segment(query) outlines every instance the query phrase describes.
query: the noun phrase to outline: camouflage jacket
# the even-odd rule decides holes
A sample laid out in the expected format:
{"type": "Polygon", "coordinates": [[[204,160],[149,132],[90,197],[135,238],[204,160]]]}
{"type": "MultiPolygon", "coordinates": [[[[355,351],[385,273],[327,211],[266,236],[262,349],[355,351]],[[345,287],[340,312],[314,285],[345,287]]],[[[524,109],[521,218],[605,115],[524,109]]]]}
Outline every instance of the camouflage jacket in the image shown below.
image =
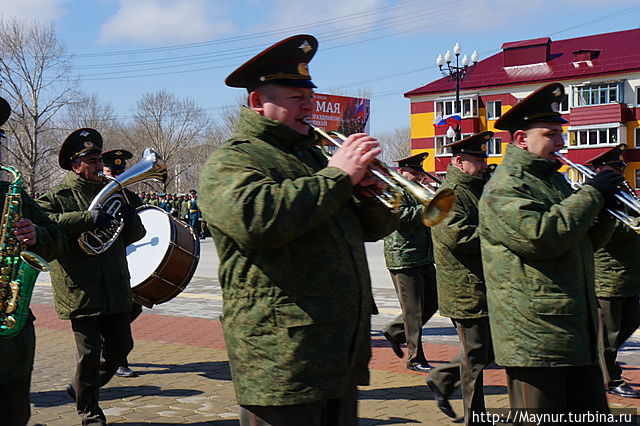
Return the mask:
{"type": "MultiPolygon", "coordinates": [[[[35,347],[35,336],[32,323],[33,319],[32,314],[21,333],[11,338],[0,338],[0,383],[8,383],[28,376],[32,372],[35,347]]],[[[31,251],[50,261],[64,252],[67,240],[63,232],[27,194],[22,192],[22,216],[31,220],[36,226],[36,244],[25,249],[31,251]]],[[[8,191],[8,182],[0,182],[0,208],[5,202],[5,196],[8,191]]]]}
{"type": "Polygon", "coordinates": [[[61,319],[69,319],[90,316],[116,314],[129,312],[131,308],[131,291],[129,281],[129,272],[126,259],[126,246],[142,238],[146,231],[137,215],[133,222],[126,224],[122,232],[109,249],[103,254],[94,256],[86,254],[78,245],[77,240],[81,233],[95,229],[90,213],[87,209],[92,200],[105,184],[87,181],[73,172],[68,172],[63,183],[39,197],[38,202],[54,221],[63,229],[69,240],[68,250],[51,263],[51,275],[56,311],[61,319]]]}
{"type": "Polygon", "coordinates": [[[424,206],[416,201],[410,194],[404,193],[403,202],[400,209],[400,224],[397,230],[384,238],[384,253],[387,269],[394,270],[414,267],[423,265],[433,263],[433,257],[430,228],[424,225],[422,221],[422,214],[424,210],[424,206]]]}
{"type": "Polygon", "coordinates": [[[627,297],[640,295],[640,235],[617,220],[613,235],[606,245],[595,252],[595,273],[596,293],[597,297],[627,297]]]}
{"type": "Polygon", "coordinates": [[[446,219],[432,229],[438,291],[438,307],[441,315],[458,319],[487,317],[486,291],[483,276],[478,226],[478,202],[485,183],[483,179],[469,175],[455,167],[450,165],[447,170],[446,178],[441,188],[448,188],[454,191],[456,198],[452,211],[446,219]]]}
{"type": "Polygon", "coordinates": [[[596,362],[596,343],[597,321],[594,282],[594,247],[600,246],[609,238],[613,228],[613,221],[604,215],[601,220],[596,221],[604,203],[604,197],[593,186],[585,185],[575,193],[563,175],[557,172],[561,163],[544,159],[522,149],[509,145],[503,162],[486,185],[479,203],[481,249],[491,329],[497,363],[506,366],[550,367],[591,365],[596,362]]]}
{"type": "Polygon", "coordinates": [[[356,202],[350,178],[341,169],[327,166],[327,160],[317,147],[311,146],[312,138],[300,134],[280,123],[242,108],[235,136],[220,147],[207,160],[200,177],[199,204],[214,239],[220,261],[219,278],[224,298],[222,324],[238,403],[254,405],[283,405],[304,403],[338,397],[348,383],[367,384],[369,378],[367,365],[370,358],[370,316],[375,309],[365,251],[363,242],[381,239],[398,225],[397,216],[373,199],[356,202]]]}

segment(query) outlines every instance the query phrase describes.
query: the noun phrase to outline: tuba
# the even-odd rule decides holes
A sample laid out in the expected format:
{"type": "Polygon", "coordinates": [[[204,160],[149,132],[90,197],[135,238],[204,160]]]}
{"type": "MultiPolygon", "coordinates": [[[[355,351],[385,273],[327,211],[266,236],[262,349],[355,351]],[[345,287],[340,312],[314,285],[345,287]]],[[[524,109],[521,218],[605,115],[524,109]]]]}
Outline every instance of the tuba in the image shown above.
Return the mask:
{"type": "Polygon", "coordinates": [[[124,191],[123,187],[149,179],[153,179],[162,183],[166,182],[167,178],[166,164],[157,152],[150,148],[145,148],[141,160],[116,178],[104,176],[109,182],[96,196],[89,205],[88,210],[100,209],[114,217],[109,227],[105,229],[96,229],[82,233],[78,239],[78,244],[83,251],[90,255],[98,255],[105,252],[118,237],[124,227],[124,220],[118,217],[118,213],[122,205],[129,202],[124,191]]]}
{"type": "Polygon", "coordinates": [[[21,192],[23,188],[21,174],[11,166],[0,166],[0,170],[8,171],[14,178],[9,186],[9,190],[6,194],[0,224],[0,338],[10,338],[16,336],[23,328],[29,316],[29,305],[35,283],[40,272],[48,269],[48,263],[38,255],[24,250],[24,245],[18,242],[14,234],[15,223],[22,218],[22,201],[21,192]]]}

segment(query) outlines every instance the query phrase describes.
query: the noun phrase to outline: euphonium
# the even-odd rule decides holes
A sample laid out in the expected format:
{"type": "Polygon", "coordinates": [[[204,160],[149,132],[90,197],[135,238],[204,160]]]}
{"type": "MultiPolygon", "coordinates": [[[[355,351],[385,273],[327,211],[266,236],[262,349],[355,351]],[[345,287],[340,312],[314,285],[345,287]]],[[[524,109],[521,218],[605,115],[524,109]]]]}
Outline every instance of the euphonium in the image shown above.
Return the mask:
{"type": "Polygon", "coordinates": [[[11,173],[14,178],[5,197],[2,215],[0,221],[0,337],[5,338],[15,337],[22,330],[29,316],[29,305],[33,289],[39,273],[48,269],[48,265],[46,261],[36,254],[26,251],[22,251],[24,244],[19,243],[14,233],[15,223],[22,218],[22,203],[21,192],[23,188],[21,174],[12,167],[0,165],[0,169],[11,173]]]}
{"type": "Polygon", "coordinates": [[[130,168],[115,178],[107,178],[111,181],[99,192],[89,205],[88,210],[100,209],[110,214],[114,219],[108,229],[97,229],[82,233],[78,239],[79,246],[86,253],[90,255],[96,255],[106,252],[120,234],[124,226],[124,219],[116,217],[123,202],[128,203],[123,187],[149,179],[153,179],[163,183],[166,182],[167,176],[166,164],[157,152],[150,148],[145,148],[141,160],[130,168]],[[120,190],[122,194],[116,193],[120,190]]]}

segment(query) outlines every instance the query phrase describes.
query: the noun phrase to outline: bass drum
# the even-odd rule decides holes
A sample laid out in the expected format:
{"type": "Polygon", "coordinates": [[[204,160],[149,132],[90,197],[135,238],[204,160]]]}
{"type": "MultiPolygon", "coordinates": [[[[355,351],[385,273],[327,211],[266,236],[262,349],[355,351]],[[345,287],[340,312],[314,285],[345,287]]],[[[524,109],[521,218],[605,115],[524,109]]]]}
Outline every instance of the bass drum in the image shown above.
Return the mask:
{"type": "Polygon", "coordinates": [[[153,305],[163,303],[172,299],[182,292],[192,278],[199,261],[200,251],[200,242],[191,228],[185,224],[171,216],[163,210],[154,206],[146,205],[136,209],[146,230],[146,237],[126,247],[127,260],[131,277],[131,285],[135,302],[152,309],[153,305]]]}

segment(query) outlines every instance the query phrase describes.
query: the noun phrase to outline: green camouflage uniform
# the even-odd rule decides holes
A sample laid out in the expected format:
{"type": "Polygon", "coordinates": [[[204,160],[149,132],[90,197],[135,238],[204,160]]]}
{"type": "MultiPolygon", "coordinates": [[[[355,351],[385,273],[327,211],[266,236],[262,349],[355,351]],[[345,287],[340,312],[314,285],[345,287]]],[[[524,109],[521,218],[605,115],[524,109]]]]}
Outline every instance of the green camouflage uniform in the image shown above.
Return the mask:
{"type": "Polygon", "coordinates": [[[550,367],[595,365],[596,359],[596,340],[597,320],[593,260],[594,246],[599,246],[610,237],[613,223],[604,219],[596,226],[592,226],[604,203],[604,197],[592,186],[586,185],[574,194],[564,175],[557,172],[560,163],[547,160],[509,144],[502,165],[498,167],[485,188],[479,204],[481,249],[491,329],[497,363],[504,366],[523,367],[550,367]]]}
{"type": "Polygon", "coordinates": [[[327,167],[327,160],[313,143],[313,138],[301,135],[283,124],[261,116],[246,108],[242,108],[235,136],[213,153],[207,161],[200,177],[200,205],[215,242],[220,261],[219,274],[224,300],[222,323],[238,403],[244,405],[280,405],[299,404],[340,397],[350,384],[368,384],[369,375],[367,365],[370,358],[370,316],[375,309],[363,240],[373,241],[383,237],[397,226],[397,217],[375,200],[356,201],[350,179],[346,173],[336,167],[327,167]]]}
{"type": "MultiPolygon", "coordinates": [[[[33,357],[35,349],[35,337],[31,321],[29,319],[22,332],[13,338],[0,338],[0,383],[8,383],[31,374],[33,364],[33,357]]],[[[25,249],[40,255],[46,260],[50,261],[62,254],[66,246],[66,238],[63,232],[27,194],[22,192],[22,216],[32,221],[36,226],[36,244],[25,249]]],[[[8,191],[8,182],[0,182],[0,206],[4,205],[5,196],[8,191]]]]}
{"type": "Polygon", "coordinates": [[[640,288],[640,237],[637,233],[621,222],[617,221],[613,235],[607,244],[595,252],[595,273],[596,293],[601,311],[601,316],[603,328],[603,350],[604,362],[602,366],[606,386],[611,389],[623,384],[622,369],[616,361],[619,347],[633,334],[640,324],[640,308],[639,304],[640,288]]]}
{"type": "Polygon", "coordinates": [[[407,344],[407,365],[428,363],[422,345],[422,328],[438,309],[436,282],[430,228],[425,226],[422,220],[424,206],[416,201],[410,194],[405,192],[400,210],[400,223],[399,228],[384,239],[384,256],[403,312],[385,326],[384,331],[398,342],[407,344]]]}
{"type": "Polygon", "coordinates": [[[56,309],[60,319],[67,319],[91,316],[127,313],[131,310],[132,297],[129,282],[129,272],[126,260],[126,246],[142,238],[146,234],[143,226],[137,215],[134,222],[125,226],[121,234],[104,254],[94,256],[86,254],[76,242],[82,232],[96,229],[87,207],[105,184],[87,181],[73,172],[68,172],[64,182],[41,196],[38,201],[41,206],[62,229],[70,241],[68,251],[51,263],[51,277],[56,309]]]}
{"type": "Polygon", "coordinates": [[[486,292],[483,276],[478,225],[478,203],[485,183],[483,179],[469,175],[451,165],[447,169],[446,179],[441,188],[448,188],[454,191],[456,198],[452,211],[444,221],[432,228],[432,232],[438,287],[438,301],[440,314],[447,317],[459,319],[487,317],[486,292]]]}

